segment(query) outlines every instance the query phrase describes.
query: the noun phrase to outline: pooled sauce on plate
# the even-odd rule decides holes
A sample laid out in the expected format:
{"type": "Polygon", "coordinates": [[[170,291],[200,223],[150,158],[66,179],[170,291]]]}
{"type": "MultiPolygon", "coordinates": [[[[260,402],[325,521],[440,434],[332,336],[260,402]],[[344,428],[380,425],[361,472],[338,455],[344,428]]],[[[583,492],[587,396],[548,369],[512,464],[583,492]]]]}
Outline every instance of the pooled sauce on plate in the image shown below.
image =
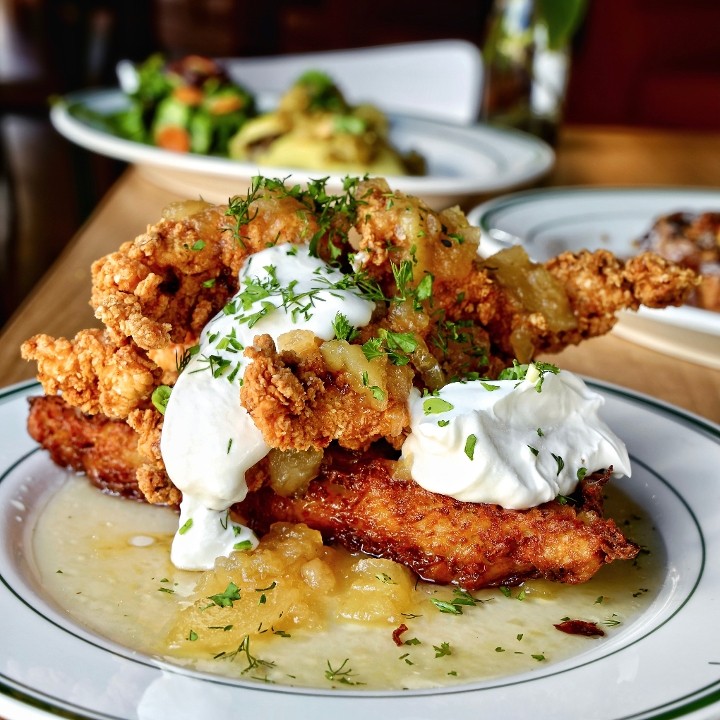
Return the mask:
{"type": "MultiPolygon", "coordinates": [[[[196,670],[251,681],[328,689],[415,689],[468,683],[543,669],[549,664],[595,649],[631,624],[651,602],[660,583],[663,561],[660,539],[642,514],[615,488],[610,486],[606,512],[644,549],[636,560],[607,565],[588,583],[574,586],[531,580],[520,586],[467,592],[417,581],[403,566],[338,549],[314,548],[321,556],[298,564],[306,594],[283,606],[275,595],[282,583],[259,584],[231,563],[213,575],[179,570],[170,562],[170,546],[177,527],[177,514],[171,510],[107,496],[90,486],[84,477],[69,475],[67,483],[51,498],[37,521],[33,542],[41,585],[75,622],[126,647],[196,670]],[[581,620],[604,632],[604,638],[562,633],[554,626],[568,620],[581,620]],[[243,627],[242,607],[253,619],[264,618],[251,632],[243,627]],[[235,572],[236,585],[225,581],[235,572]]],[[[305,548],[313,544],[306,535],[299,535],[305,548]]]]}

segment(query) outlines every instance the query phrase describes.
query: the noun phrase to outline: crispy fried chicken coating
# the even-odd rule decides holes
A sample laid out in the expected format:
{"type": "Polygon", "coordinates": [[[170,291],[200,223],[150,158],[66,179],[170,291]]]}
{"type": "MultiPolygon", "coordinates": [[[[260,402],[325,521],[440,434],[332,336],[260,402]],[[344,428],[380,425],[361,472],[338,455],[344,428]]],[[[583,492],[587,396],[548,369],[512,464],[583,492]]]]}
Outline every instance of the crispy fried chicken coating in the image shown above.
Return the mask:
{"type": "Polygon", "coordinates": [[[602,517],[602,487],[610,475],[597,474],[585,479],[570,503],[550,502],[528,510],[506,510],[496,505],[465,503],[423,490],[418,484],[393,477],[394,463],[388,459],[333,451],[327,454],[319,477],[311,482],[303,495],[283,498],[267,487],[249,494],[237,509],[260,534],[276,521],[302,522],[322,533],[326,541],[337,541],[351,550],[359,550],[403,563],[425,579],[445,584],[454,583],[468,589],[519,583],[526,579],[540,577],[567,583],[581,583],[592,577],[603,564],[616,560],[635,557],[639,548],[624,537],[613,521],[602,517]]]}
{"type": "Polygon", "coordinates": [[[486,330],[492,343],[491,352],[507,364],[513,357],[525,363],[540,353],[558,353],[565,347],[608,333],[617,321],[620,311],[636,310],[642,303],[654,308],[681,304],[698,282],[694,273],[648,253],[623,261],[606,250],[566,252],[542,265],[530,262],[523,248],[516,247],[474,262],[475,270],[462,284],[439,283],[435,286],[434,299],[445,311],[448,318],[455,321],[468,320],[478,323],[486,330]]]}
{"type": "Polygon", "coordinates": [[[282,193],[270,191],[236,210],[231,206],[203,206],[198,213],[196,204],[178,208],[133,241],[125,243],[119,250],[95,262],[92,267],[93,288],[91,302],[96,314],[117,340],[131,338],[143,349],[161,349],[172,343],[183,342],[189,334],[197,337],[204,326],[237,289],[239,269],[245,257],[273,243],[307,242],[318,229],[316,219],[302,202],[282,193]]]}
{"type": "Polygon", "coordinates": [[[431,273],[438,280],[452,280],[461,285],[473,268],[472,262],[477,255],[480,232],[478,228],[470,226],[465,216],[459,208],[453,207],[438,213],[432,210],[420,199],[390,189],[386,181],[374,178],[360,183],[355,193],[359,203],[356,220],[348,236],[348,241],[356,251],[355,266],[367,272],[392,296],[394,287],[393,266],[397,267],[404,261],[412,261],[414,270],[414,283],[419,283],[426,273],[431,273]]]}
{"type": "Polygon", "coordinates": [[[109,417],[124,419],[134,409],[147,403],[151,393],[162,377],[162,370],[153,362],[134,343],[124,340],[119,342],[110,337],[107,332],[97,329],[82,330],[71,340],[41,335],[33,336],[21,346],[22,358],[37,361],[39,378],[47,395],[62,394],[66,401],[86,413],[102,413],[109,417]]]}
{"type": "MultiPolygon", "coordinates": [[[[178,506],[182,496],[167,475],[159,455],[159,436],[162,416],[154,410],[132,412],[127,421],[109,418],[102,414],[86,414],[73,407],[60,397],[46,395],[29,398],[30,408],[27,425],[29,434],[46,450],[57,465],[85,473],[93,484],[105,491],[155,504],[178,506]]],[[[267,462],[261,461],[246,474],[247,486],[254,491],[270,481],[267,462]]]]}
{"type": "Polygon", "coordinates": [[[514,358],[526,363],[539,353],[558,352],[567,346],[610,332],[621,311],[635,310],[642,304],[654,307],[683,304],[698,282],[693,272],[680,268],[652,254],[644,254],[624,262],[607,251],[565,253],[543,265],[531,262],[522,248],[516,247],[482,260],[477,257],[479,230],[468,226],[465,216],[455,207],[438,214],[429,209],[422,201],[391,190],[384,181],[371,180],[360,184],[356,195],[363,202],[349,239],[357,251],[354,263],[379,282],[388,295],[395,293],[394,270],[404,261],[412,261],[415,286],[430,272],[433,277],[433,305],[436,319],[477,323],[488,333],[492,345],[488,362],[488,368],[507,366],[514,358]]]}
{"type": "Polygon", "coordinates": [[[87,415],[70,406],[59,396],[30,397],[30,411],[27,424],[29,435],[48,451],[55,464],[85,473],[91,482],[105,491],[139,500],[145,500],[147,496],[138,486],[135,472],[144,460],[138,451],[136,434],[127,423],[112,420],[101,414],[87,415]]]}
{"type": "Polygon", "coordinates": [[[365,449],[380,438],[387,438],[391,442],[400,440],[409,423],[407,400],[408,383],[404,393],[398,394],[391,389],[381,390],[383,396],[376,399],[371,392],[356,391],[344,372],[331,373],[318,348],[301,356],[293,352],[278,353],[270,335],[263,335],[256,338],[254,346],[247,349],[245,354],[253,360],[245,373],[241,394],[242,402],[269,445],[282,450],[293,449],[303,450],[326,448],[333,439],[350,449],[365,449]]]}

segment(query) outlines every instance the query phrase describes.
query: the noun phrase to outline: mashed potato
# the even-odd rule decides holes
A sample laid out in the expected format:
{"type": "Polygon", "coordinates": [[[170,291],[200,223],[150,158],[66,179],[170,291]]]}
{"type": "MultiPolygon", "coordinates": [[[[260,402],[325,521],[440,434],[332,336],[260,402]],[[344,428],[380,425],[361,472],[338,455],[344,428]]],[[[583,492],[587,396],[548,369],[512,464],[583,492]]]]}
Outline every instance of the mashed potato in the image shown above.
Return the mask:
{"type": "Polygon", "coordinates": [[[419,175],[425,173],[424,160],[415,152],[404,154],[395,149],[389,141],[388,118],[377,108],[370,105],[349,106],[339,89],[327,75],[316,71],[308,71],[281,97],[277,110],[261,115],[246,122],[230,141],[228,154],[235,159],[255,162],[260,165],[382,175],[419,175]]]}

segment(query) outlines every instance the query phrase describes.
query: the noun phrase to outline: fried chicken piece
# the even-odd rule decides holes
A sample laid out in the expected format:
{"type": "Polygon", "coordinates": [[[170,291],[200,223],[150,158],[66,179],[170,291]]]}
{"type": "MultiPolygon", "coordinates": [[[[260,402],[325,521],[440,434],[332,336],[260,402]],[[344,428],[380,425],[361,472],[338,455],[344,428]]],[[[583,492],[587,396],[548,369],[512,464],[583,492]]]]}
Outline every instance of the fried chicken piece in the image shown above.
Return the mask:
{"type": "MultiPolygon", "coordinates": [[[[241,391],[241,401],[270,446],[281,450],[294,449],[326,448],[333,440],[350,449],[365,449],[374,441],[385,438],[400,445],[409,424],[407,397],[411,384],[410,375],[399,393],[395,385],[386,384],[384,388],[376,387],[383,396],[374,398],[371,387],[353,389],[351,376],[346,372],[330,372],[321,352],[314,343],[305,344],[303,356],[289,350],[279,354],[269,334],[256,337],[254,346],[246,349],[245,353],[252,361],[246,370],[241,391]]],[[[343,347],[351,348],[346,342],[343,347]]]]}
{"type": "Polygon", "coordinates": [[[136,433],[137,450],[142,460],[136,471],[136,481],[140,490],[148,501],[152,504],[179,505],[181,498],[181,494],[168,477],[162,457],[160,447],[163,417],[154,407],[143,410],[134,410],[128,416],[126,422],[136,433]]]}
{"type": "Polygon", "coordinates": [[[543,337],[538,347],[538,352],[558,352],[565,347],[609,332],[617,321],[619,312],[626,310],[637,310],[641,305],[657,308],[682,305],[697,285],[698,279],[693,271],[676,265],[652,253],[645,253],[631,258],[624,262],[605,249],[592,252],[564,253],[548,261],[545,266],[551,274],[561,282],[567,293],[571,307],[578,321],[577,329],[543,337]]]}
{"type": "Polygon", "coordinates": [[[492,340],[492,354],[509,364],[514,357],[524,363],[541,353],[558,353],[565,347],[610,332],[622,310],[637,310],[642,303],[655,308],[682,304],[698,282],[695,274],[652,254],[643,254],[624,262],[606,250],[564,253],[542,265],[531,262],[522,248],[518,246],[474,262],[475,270],[459,285],[452,283],[437,283],[434,289],[435,303],[444,309],[450,320],[479,322],[492,340]]]}
{"type": "Polygon", "coordinates": [[[92,267],[93,288],[91,302],[97,316],[118,340],[130,337],[143,349],[161,349],[172,343],[183,343],[189,335],[197,337],[204,326],[238,288],[237,275],[244,258],[272,243],[308,242],[318,228],[316,220],[305,204],[279,190],[268,190],[243,203],[227,206],[211,206],[206,203],[189,202],[166,211],[166,217],[133,241],[124,243],[119,250],[95,262],[92,267]]]}
{"type": "Polygon", "coordinates": [[[87,415],[70,406],[59,397],[43,396],[29,398],[30,410],[27,424],[29,435],[48,451],[54,463],[84,473],[93,484],[105,491],[143,501],[146,495],[137,487],[136,470],[144,461],[137,449],[137,435],[126,423],[112,420],[102,415],[87,415]]]}
{"type": "Polygon", "coordinates": [[[376,178],[360,182],[354,194],[359,204],[356,220],[347,238],[356,252],[354,265],[365,271],[387,291],[394,288],[393,266],[398,267],[406,260],[413,264],[415,285],[429,272],[438,280],[453,280],[460,285],[473,268],[473,261],[476,257],[480,236],[479,228],[470,226],[463,212],[456,206],[440,212],[434,211],[420,199],[391,189],[385,180],[376,178]]]}
{"type": "Polygon", "coordinates": [[[610,473],[598,473],[585,479],[571,501],[564,505],[555,501],[527,510],[507,510],[495,505],[466,503],[426,491],[414,482],[393,478],[393,460],[334,450],[326,453],[320,476],[311,482],[302,497],[281,497],[268,486],[249,494],[235,509],[257,532],[264,533],[274,521],[301,522],[322,533],[326,541],[336,541],[353,551],[358,550],[397,561],[413,569],[421,578],[444,584],[453,583],[468,589],[519,583],[526,579],[540,577],[567,583],[581,583],[591,578],[602,565],[618,559],[630,559],[638,553],[638,547],[624,537],[613,521],[602,517],[602,489],[610,473]]]}
{"type": "Polygon", "coordinates": [[[348,237],[357,252],[354,264],[376,279],[389,297],[396,293],[395,270],[406,260],[412,264],[413,277],[410,286],[418,286],[427,272],[433,274],[433,312],[444,312],[443,320],[479,324],[492,340],[487,367],[508,366],[515,358],[525,363],[541,352],[555,353],[582,340],[610,332],[622,310],[637,310],[641,304],[656,308],[684,304],[698,283],[694,273],[646,253],[624,262],[607,251],[565,253],[543,264],[531,262],[520,246],[504,250],[484,260],[477,258],[478,229],[469,227],[466,218],[456,207],[437,214],[420,200],[391,190],[383,180],[371,180],[360,184],[355,196],[364,204],[348,237]]]}
{"type": "Polygon", "coordinates": [[[162,378],[162,370],[141,350],[133,343],[127,341],[115,342],[105,331],[98,329],[82,330],[71,340],[43,335],[35,335],[20,346],[23,359],[36,361],[38,365],[38,377],[47,395],[62,394],[66,401],[86,413],[102,413],[111,418],[124,418],[134,409],[147,403],[152,391],[162,378]]]}
{"type": "Polygon", "coordinates": [[[477,228],[470,228],[464,215],[456,208],[436,214],[420,200],[390,190],[384,180],[359,182],[354,201],[317,210],[312,197],[270,184],[257,186],[246,200],[219,207],[192,201],[166,211],[166,217],[132,242],[93,264],[93,304],[107,331],[87,331],[70,340],[38,336],[25,343],[23,357],[39,361],[41,379],[48,394],[61,393],[84,412],[101,412],[111,417],[126,417],[133,409],[146,406],[155,385],[175,380],[168,354],[195,342],[202,328],[238,288],[237,271],[247,255],[275,242],[315,242],[322,256],[347,253],[357,244],[359,265],[380,282],[389,297],[403,296],[433,274],[433,296],[422,301],[427,322],[424,327],[396,323],[393,314],[398,303],[393,299],[377,326],[416,333],[419,347],[412,360],[422,385],[434,390],[452,377],[474,372],[491,377],[514,360],[528,361],[541,352],[557,352],[566,346],[610,330],[620,309],[636,308],[641,301],[656,306],[680,303],[694,286],[693,274],[646,254],[623,264],[607,252],[566,254],[542,266],[530,262],[507,264],[514,268],[513,282],[506,282],[497,267],[501,252],[484,262],[477,258],[477,228]],[[410,279],[399,280],[401,267],[411,268],[410,279]],[[159,374],[154,359],[164,368],[159,374]]]}
{"type": "MultiPolygon", "coordinates": [[[[519,582],[530,577],[543,577],[569,583],[586,582],[604,563],[634,557],[638,547],[624,538],[613,522],[602,518],[602,488],[610,474],[598,474],[586,479],[568,504],[553,502],[528,510],[506,510],[494,505],[465,503],[424,490],[414,482],[393,478],[392,450],[382,451],[382,442],[367,453],[349,453],[332,444],[325,454],[319,473],[302,496],[284,497],[271,490],[266,462],[258,463],[248,474],[250,493],[233,511],[262,535],[274,521],[303,522],[323,533],[326,540],[404,563],[422,577],[440,583],[456,583],[468,589],[519,582]]],[[[28,427],[33,438],[49,451],[54,463],[86,473],[91,482],[106,491],[160,504],[179,505],[180,495],[162,472],[154,472],[138,449],[138,435],[127,423],[97,415],[84,415],[58,397],[32,397],[28,427]]]]}

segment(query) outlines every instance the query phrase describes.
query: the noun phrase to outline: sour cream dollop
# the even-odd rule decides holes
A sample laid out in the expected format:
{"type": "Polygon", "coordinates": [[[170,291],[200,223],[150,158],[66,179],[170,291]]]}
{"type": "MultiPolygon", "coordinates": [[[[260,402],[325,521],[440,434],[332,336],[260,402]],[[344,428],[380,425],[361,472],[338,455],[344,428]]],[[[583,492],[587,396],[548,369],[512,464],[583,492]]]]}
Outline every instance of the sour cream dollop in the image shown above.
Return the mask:
{"type": "Polygon", "coordinates": [[[425,396],[413,389],[410,401],[411,433],[403,444],[402,455],[414,480],[425,489],[467,502],[497,504],[508,509],[526,509],[574,492],[581,476],[612,466],[614,476],[631,475],[630,462],[625,445],[600,418],[598,413],[604,401],[602,396],[590,390],[580,378],[567,371],[541,373],[532,363],[523,380],[454,382],[445,386],[437,394],[425,396]]]}
{"type": "Polygon", "coordinates": [[[355,328],[367,325],[374,309],[374,303],[364,298],[356,288],[346,286],[346,276],[311,254],[308,246],[283,244],[269,248],[250,256],[239,273],[240,290],[202,331],[198,348],[180,375],[170,395],[165,412],[160,449],[169,477],[182,494],[179,527],[172,544],[171,561],[179,568],[197,570],[212,568],[217,557],[258,544],[251,530],[230,521],[228,514],[229,507],[244,498],[247,492],[245,472],[271,450],[240,401],[241,381],[249,360],[243,356],[244,347],[252,344],[256,335],[269,334],[275,340],[284,333],[302,328],[325,340],[334,338],[333,322],[340,311],[355,328]]]}

